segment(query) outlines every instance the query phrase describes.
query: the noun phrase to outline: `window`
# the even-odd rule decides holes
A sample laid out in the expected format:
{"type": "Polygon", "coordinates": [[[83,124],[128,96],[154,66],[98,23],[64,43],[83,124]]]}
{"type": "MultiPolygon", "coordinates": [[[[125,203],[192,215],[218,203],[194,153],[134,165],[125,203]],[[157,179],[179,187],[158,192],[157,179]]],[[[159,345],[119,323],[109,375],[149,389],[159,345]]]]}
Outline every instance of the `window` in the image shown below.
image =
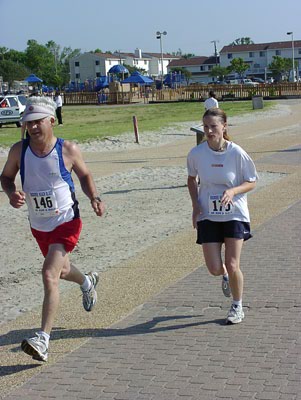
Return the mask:
{"type": "Polygon", "coordinates": [[[211,65],[209,65],[208,68],[209,71],[212,70],[213,66],[211,65]]]}
{"type": "Polygon", "coordinates": [[[232,53],[228,53],[227,57],[228,55],[228,59],[232,59],[233,58],[233,54],[232,53]]]}
{"type": "Polygon", "coordinates": [[[301,54],[301,48],[298,49],[298,54],[301,54]]]}
{"type": "Polygon", "coordinates": [[[79,61],[76,61],[75,63],[75,67],[79,67],[80,65],[79,61]]]}
{"type": "Polygon", "coordinates": [[[200,66],[200,71],[205,71],[205,67],[204,66],[200,66]]]}
{"type": "Polygon", "coordinates": [[[95,65],[100,65],[100,64],[99,60],[96,60],[95,63],[95,65]]]}
{"type": "Polygon", "coordinates": [[[278,57],[279,56],[281,55],[281,50],[276,50],[275,53],[278,57]]]}
{"type": "Polygon", "coordinates": [[[255,63],[254,66],[254,68],[260,68],[260,64],[255,63]]]}
{"type": "Polygon", "coordinates": [[[75,75],[76,79],[80,79],[80,74],[78,73],[76,74],[75,75]]]}
{"type": "Polygon", "coordinates": [[[249,57],[252,58],[254,57],[254,52],[249,52],[249,57]]]}
{"type": "Polygon", "coordinates": [[[144,64],[147,65],[147,60],[144,60],[144,64]]]}
{"type": "Polygon", "coordinates": [[[96,77],[100,77],[101,76],[99,71],[98,73],[97,71],[96,76],[96,77]]]}
{"type": "Polygon", "coordinates": [[[264,51],[260,51],[260,57],[264,57],[265,56],[265,52],[264,51]]]}

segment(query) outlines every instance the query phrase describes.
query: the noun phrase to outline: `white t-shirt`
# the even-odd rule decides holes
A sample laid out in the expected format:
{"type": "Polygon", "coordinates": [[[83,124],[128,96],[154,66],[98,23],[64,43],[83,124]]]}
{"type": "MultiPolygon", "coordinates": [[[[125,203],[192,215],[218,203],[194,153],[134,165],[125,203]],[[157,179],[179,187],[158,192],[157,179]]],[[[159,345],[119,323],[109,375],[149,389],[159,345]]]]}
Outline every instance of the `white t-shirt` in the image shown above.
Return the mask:
{"type": "Polygon", "coordinates": [[[198,220],[203,220],[207,219],[212,221],[221,222],[233,220],[237,220],[245,222],[250,222],[249,213],[247,203],[247,194],[239,194],[233,197],[234,206],[228,205],[227,207],[221,206],[220,201],[224,191],[230,188],[238,186],[247,181],[252,182],[257,180],[258,178],[255,166],[252,160],[246,152],[239,146],[231,142],[227,141],[227,149],[222,152],[213,151],[208,145],[207,140],[191,150],[187,158],[187,163],[188,175],[194,177],[198,177],[200,182],[199,186],[198,199],[202,212],[199,216],[198,220]]]}
{"type": "Polygon", "coordinates": [[[207,99],[206,99],[204,103],[205,109],[207,110],[211,108],[217,108],[219,107],[218,102],[215,98],[211,97],[207,99]]]}
{"type": "Polygon", "coordinates": [[[59,94],[57,97],[56,95],[54,99],[57,106],[58,107],[62,107],[62,98],[59,94]]]}

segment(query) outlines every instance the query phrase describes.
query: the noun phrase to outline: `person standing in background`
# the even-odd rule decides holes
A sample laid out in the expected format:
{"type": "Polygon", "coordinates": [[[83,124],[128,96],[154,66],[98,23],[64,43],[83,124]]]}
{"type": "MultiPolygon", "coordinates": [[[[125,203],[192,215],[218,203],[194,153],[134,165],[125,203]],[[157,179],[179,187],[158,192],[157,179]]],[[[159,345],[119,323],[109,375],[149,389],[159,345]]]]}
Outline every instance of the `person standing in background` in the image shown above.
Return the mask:
{"type": "Polygon", "coordinates": [[[62,116],[62,99],[61,95],[59,91],[56,91],[55,93],[54,100],[56,104],[57,108],[56,109],[56,114],[58,122],[58,125],[63,125],[62,116]]]}
{"type": "Polygon", "coordinates": [[[214,91],[209,91],[209,98],[205,100],[204,104],[205,108],[205,110],[207,110],[211,108],[217,108],[219,107],[218,102],[215,95],[214,91]]]}

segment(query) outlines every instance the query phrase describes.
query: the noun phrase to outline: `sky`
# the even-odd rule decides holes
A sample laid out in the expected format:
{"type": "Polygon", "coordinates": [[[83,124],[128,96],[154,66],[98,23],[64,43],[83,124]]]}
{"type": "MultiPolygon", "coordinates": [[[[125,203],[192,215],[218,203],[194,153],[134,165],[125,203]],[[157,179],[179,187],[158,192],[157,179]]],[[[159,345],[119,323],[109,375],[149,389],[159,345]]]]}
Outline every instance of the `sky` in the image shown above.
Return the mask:
{"type": "Polygon", "coordinates": [[[160,53],[160,40],[156,39],[156,31],[166,31],[167,35],[162,37],[163,53],[171,53],[181,50],[182,54],[192,53],[197,56],[209,56],[214,54],[214,40],[218,51],[238,38],[249,37],[256,43],[260,43],[292,40],[286,32],[293,32],[294,40],[301,40],[301,0],[278,1],[272,0],[214,0],[210,1],[198,0],[116,0],[112,1],[90,0],[13,0],[0,0],[0,10],[1,30],[0,47],[22,51],[26,49],[28,40],[33,39],[44,46],[50,39],[62,47],[70,47],[84,52],[100,49],[104,52],[108,51],[134,52],[137,47],[144,52],[160,53]]]}

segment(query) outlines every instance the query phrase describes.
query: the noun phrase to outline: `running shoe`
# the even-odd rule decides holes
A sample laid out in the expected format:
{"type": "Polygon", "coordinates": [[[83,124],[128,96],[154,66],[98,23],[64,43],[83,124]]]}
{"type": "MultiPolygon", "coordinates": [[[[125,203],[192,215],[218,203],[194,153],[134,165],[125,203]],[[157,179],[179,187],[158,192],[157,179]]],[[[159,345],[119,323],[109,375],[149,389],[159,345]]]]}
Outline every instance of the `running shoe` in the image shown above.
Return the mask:
{"type": "Polygon", "coordinates": [[[36,336],[32,338],[24,339],[21,344],[21,347],[24,352],[29,355],[35,360],[46,362],[48,357],[48,348],[45,339],[42,334],[36,333],[36,336]]]}
{"type": "Polygon", "coordinates": [[[83,306],[86,311],[91,311],[95,304],[97,300],[97,293],[95,289],[98,283],[99,279],[98,273],[96,272],[89,272],[89,273],[85,275],[88,277],[91,282],[91,286],[89,290],[87,291],[82,290],[83,296],[83,306]]]}
{"type": "Polygon", "coordinates": [[[225,297],[230,297],[231,295],[231,291],[229,283],[229,279],[228,275],[223,275],[222,282],[222,290],[225,297]]]}
{"type": "Polygon", "coordinates": [[[227,316],[226,323],[233,324],[241,323],[244,318],[244,314],[243,309],[241,306],[237,306],[233,304],[232,304],[229,312],[227,316]]]}

